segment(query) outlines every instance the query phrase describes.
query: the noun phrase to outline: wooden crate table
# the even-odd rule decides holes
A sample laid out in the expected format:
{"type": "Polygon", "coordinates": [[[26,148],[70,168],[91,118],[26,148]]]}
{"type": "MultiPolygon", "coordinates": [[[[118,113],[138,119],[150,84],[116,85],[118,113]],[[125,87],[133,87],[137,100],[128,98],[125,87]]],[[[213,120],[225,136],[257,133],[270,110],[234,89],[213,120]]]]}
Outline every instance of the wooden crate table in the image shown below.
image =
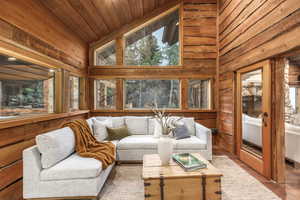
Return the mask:
{"type": "Polygon", "coordinates": [[[143,171],[142,177],[144,181],[144,188],[145,200],[221,200],[221,179],[222,173],[209,162],[202,157],[197,153],[193,153],[193,155],[207,164],[207,168],[189,172],[185,172],[178,164],[171,160],[169,166],[161,166],[161,162],[158,154],[145,155],[143,158],[143,171]]]}

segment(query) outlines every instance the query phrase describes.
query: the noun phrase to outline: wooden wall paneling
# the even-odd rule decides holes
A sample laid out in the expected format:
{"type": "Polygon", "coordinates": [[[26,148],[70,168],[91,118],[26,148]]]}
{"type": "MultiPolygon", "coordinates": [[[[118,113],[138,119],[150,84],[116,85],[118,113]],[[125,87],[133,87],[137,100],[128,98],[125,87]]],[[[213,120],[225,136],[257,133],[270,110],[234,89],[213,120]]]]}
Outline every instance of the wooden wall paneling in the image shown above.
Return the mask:
{"type": "Polygon", "coordinates": [[[88,106],[89,104],[88,99],[89,101],[88,91],[89,87],[88,89],[88,78],[82,77],[80,77],[80,85],[79,83],[80,89],[79,88],[80,92],[79,109],[82,110],[88,110],[88,106]]]}
{"type": "Polygon", "coordinates": [[[116,97],[116,109],[119,110],[123,110],[124,108],[124,99],[125,101],[124,92],[124,84],[123,79],[117,79],[116,82],[116,94],[117,92],[116,97]]]}
{"type": "Polygon", "coordinates": [[[23,168],[22,161],[20,160],[18,161],[17,161],[12,164],[0,169],[0,190],[1,190],[5,187],[13,183],[19,179],[21,179],[23,175],[23,168]]]}
{"type": "Polygon", "coordinates": [[[88,89],[89,93],[89,110],[91,111],[96,109],[95,102],[95,89],[94,91],[95,85],[95,80],[97,79],[93,78],[89,78],[89,91],[88,89]]]}
{"type": "Polygon", "coordinates": [[[232,50],[223,56],[221,56],[220,60],[223,65],[246,53],[260,45],[261,45],[269,41],[270,39],[275,38],[282,34],[283,34],[288,31],[291,30],[300,24],[300,11],[299,11],[292,14],[281,21],[262,33],[252,38],[241,45],[237,48],[232,50]]]}
{"type": "Polygon", "coordinates": [[[124,39],[123,37],[119,37],[117,38],[116,39],[116,64],[119,65],[123,65],[124,59],[124,54],[123,56],[124,48],[124,39]]]}
{"type": "Polygon", "coordinates": [[[63,101],[62,108],[62,112],[70,112],[70,75],[71,75],[69,71],[65,70],[62,70],[63,77],[61,78],[63,79],[62,84],[62,103],[63,101]]]}
{"type": "Polygon", "coordinates": [[[54,89],[55,93],[55,107],[54,112],[57,113],[62,113],[63,111],[63,106],[64,108],[63,101],[63,69],[58,69],[60,70],[56,70],[55,75],[55,85],[54,89]]]}
{"type": "Polygon", "coordinates": [[[285,58],[275,58],[272,63],[272,114],[271,112],[272,120],[272,176],[275,181],[279,183],[285,183],[285,115],[284,117],[285,109],[285,82],[284,78],[286,61],[285,58]]]}
{"type": "Polygon", "coordinates": [[[23,200],[23,195],[22,180],[20,180],[12,184],[0,191],[0,199],[3,200],[23,200]]]}
{"type": "Polygon", "coordinates": [[[0,168],[4,167],[22,158],[22,151],[28,147],[29,147],[35,144],[35,140],[33,139],[31,140],[22,142],[10,145],[0,148],[0,168]]]}
{"type": "MultiPolygon", "coordinates": [[[[246,4],[245,6],[240,14],[233,19],[232,20],[231,15],[228,15],[228,18],[221,24],[219,24],[220,30],[220,40],[224,39],[224,38],[236,28],[244,22],[250,16],[259,8],[265,3],[268,1],[266,0],[254,0],[247,6],[246,4]],[[229,26],[225,27],[227,23],[228,25],[229,26]]],[[[236,10],[232,11],[235,12],[235,11],[236,10]]]]}
{"type": "Polygon", "coordinates": [[[3,1],[0,8],[0,30],[1,40],[8,42],[15,43],[61,61],[74,67],[74,68],[83,69],[86,67],[87,61],[86,54],[88,49],[84,41],[80,39],[77,35],[72,32],[47,9],[37,0],[29,0],[27,1],[17,0],[15,1],[3,1]],[[32,12],[28,12],[29,9],[32,12]]]}
{"type": "Polygon", "coordinates": [[[180,81],[181,93],[180,97],[181,101],[181,109],[183,110],[187,110],[189,106],[188,105],[188,100],[189,96],[188,91],[189,83],[188,85],[189,80],[187,79],[181,79],[180,81]]]}

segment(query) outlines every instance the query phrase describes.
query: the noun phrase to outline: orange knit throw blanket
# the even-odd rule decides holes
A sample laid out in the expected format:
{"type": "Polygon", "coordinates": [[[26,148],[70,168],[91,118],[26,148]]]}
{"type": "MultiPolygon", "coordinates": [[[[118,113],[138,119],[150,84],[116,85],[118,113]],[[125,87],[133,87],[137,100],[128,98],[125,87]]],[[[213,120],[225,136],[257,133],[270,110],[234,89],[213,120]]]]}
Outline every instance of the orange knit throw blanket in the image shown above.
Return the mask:
{"type": "Polygon", "coordinates": [[[94,158],[102,162],[102,166],[104,169],[115,161],[115,147],[113,143],[109,142],[100,142],[96,140],[91,131],[90,128],[85,120],[75,120],[73,121],[65,124],[64,127],[68,126],[72,129],[75,135],[76,146],[75,149],[78,154],[79,155],[83,157],[89,157],[94,158]]]}

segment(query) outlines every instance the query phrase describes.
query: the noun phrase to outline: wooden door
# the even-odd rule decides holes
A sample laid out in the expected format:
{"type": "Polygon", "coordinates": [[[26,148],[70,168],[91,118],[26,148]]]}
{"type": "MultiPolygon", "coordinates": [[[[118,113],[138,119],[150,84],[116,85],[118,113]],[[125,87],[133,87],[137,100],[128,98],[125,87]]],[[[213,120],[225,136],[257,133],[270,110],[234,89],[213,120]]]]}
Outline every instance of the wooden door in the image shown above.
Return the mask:
{"type": "Polygon", "coordinates": [[[236,117],[237,149],[237,153],[241,161],[242,161],[267,178],[271,178],[271,123],[270,119],[271,113],[271,68],[270,61],[265,61],[249,66],[237,71],[236,88],[236,117]]]}

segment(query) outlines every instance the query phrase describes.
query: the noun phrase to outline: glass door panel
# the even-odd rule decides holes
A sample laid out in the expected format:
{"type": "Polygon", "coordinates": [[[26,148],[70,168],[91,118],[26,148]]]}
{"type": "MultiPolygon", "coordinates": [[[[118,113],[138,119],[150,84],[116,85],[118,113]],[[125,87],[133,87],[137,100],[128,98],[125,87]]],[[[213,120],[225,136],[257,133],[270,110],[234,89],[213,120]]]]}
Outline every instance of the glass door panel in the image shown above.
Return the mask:
{"type": "Polygon", "coordinates": [[[262,69],[252,71],[241,74],[242,94],[241,93],[242,99],[242,147],[244,150],[254,154],[258,156],[262,156],[262,125],[263,121],[262,116],[263,116],[262,103],[262,73],[263,73],[262,69]]]}

